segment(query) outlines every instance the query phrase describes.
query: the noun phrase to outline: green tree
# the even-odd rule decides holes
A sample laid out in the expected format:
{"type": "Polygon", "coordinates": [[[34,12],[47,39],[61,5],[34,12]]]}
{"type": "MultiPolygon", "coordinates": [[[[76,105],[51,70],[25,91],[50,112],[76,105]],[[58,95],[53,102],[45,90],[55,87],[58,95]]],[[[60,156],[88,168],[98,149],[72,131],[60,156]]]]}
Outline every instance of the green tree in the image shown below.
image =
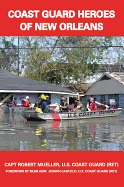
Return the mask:
{"type": "Polygon", "coordinates": [[[57,72],[54,74],[61,76],[62,81],[58,81],[60,82],[58,83],[63,82],[65,85],[69,83],[69,78],[72,77],[74,78],[72,79],[81,83],[85,80],[88,75],[93,75],[98,68],[99,68],[99,64],[98,63],[102,60],[103,56],[103,52],[108,48],[104,48],[106,47],[101,48],[102,45],[110,45],[111,43],[112,38],[104,37],[106,38],[90,37],[75,36],[73,37],[60,37],[58,43],[58,45],[59,49],[57,54],[58,58],[54,61],[54,68],[52,65],[52,68],[48,66],[46,72],[51,71],[57,72]],[[98,45],[98,48],[93,47],[98,45]],[[57,66],[59,66],[58,70],[57,66]]]}
{"type": "Polygon", "coordinates": [[[25,62],[26,68],[26,77],[42,81],[46,80],[49,82],[57,84],[62,84],[60,85],[65,86],[69,85],[70,79],[73,78],[73,80],[78,82],[81,84],[83,83],[88,75],[93,75],[95,72],[99,67],[99,63],[102,61],[104,52],[108,50],[108,47],[100,47],[103,46],[107,46],[112,44],[112,37],[85,37],[81,36],[65,37],[60,36],[58,37],[24,37],[23,39],[23,43],[25,40],[25,45],[29,47],[30,45],[31,49],[26,50],[26,58],[25,62]],[[51,49],[50,46],[54,46],[51,49]]]}
{"type": "Polygon", "coordinates": [[[18,54],[17,47],[14,43],[14,38],[6,37],[0,37],[0,44],[1,48],[0,53],[0,69],[5,69],[9,71],[14,71],[16,72],[17,71],[16,62],[17,64],[18,54]]]}

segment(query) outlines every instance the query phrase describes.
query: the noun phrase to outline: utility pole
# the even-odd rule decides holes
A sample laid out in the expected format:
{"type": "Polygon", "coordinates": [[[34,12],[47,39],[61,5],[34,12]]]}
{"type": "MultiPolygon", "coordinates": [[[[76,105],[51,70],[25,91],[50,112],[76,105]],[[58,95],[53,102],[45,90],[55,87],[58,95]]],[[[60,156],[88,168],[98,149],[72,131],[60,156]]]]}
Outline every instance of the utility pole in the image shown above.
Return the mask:
{"type": "Polygon", "coordinates": [[[18,37],[18,77],[19,75],[19,35],[18,37]]]}

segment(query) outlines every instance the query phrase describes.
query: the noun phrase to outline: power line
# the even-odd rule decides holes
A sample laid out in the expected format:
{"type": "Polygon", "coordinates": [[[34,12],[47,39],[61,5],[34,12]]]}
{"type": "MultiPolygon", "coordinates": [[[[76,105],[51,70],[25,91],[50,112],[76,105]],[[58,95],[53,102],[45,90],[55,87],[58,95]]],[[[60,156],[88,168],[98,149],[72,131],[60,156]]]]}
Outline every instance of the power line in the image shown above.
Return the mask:
{"type": "Polygon", "coordinates": [[[18,37],[18,77],[19,75],[19,35],[18,37]]]}
{"type": "Polygon", "coordinates": [[[1,47],[0,49],[2,50],[3,49],[38,49],[51,48],[117,48],[115,47],[119,48],[117,47],[123,48],[123,46],[76,46],[70,47],[72,46],[67,47],[61,46],[51,46],[49,47],[36,48],[28,47],[29,48],[23,47],[21,47],[17,48],[19,47],[15,48],[5,48],[1,47]]]}

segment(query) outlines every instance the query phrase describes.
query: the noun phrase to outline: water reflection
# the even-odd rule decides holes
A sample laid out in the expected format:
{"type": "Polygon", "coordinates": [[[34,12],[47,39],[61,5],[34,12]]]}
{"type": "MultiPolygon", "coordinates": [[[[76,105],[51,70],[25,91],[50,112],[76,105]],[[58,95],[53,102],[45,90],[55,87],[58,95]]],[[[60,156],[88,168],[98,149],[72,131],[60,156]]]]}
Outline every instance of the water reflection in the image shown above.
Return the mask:
{"type": "Polygon", "coordinates": [[[124,149],[124,111],[119,117],[115,117],[84,120],[75,120],[59,122],[58,121],[52,122],[54,121],[48,122],[27,122],[21,115],[13,114],[1,114],[0,123],[0,150],[3,151],[123,151],[124,149]]]}

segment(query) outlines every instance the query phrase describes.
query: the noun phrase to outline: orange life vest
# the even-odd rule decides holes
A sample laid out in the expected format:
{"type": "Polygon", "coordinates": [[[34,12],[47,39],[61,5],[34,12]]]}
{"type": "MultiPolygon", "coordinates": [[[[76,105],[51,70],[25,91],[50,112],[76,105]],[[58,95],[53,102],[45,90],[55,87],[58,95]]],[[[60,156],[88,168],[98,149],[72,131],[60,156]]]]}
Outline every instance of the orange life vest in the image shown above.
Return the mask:
{"type": "Polygon", "coordinates": [[[15,107],[15,104],[12,100],[12,103],[15,107]]]}
{"type": "Polygon", "coordinates": [[[28,107],[29,105],[29,100],[25,99],[23,99],[24,103],[23,104],[24,107],[28,107]]]}
{"type": "Polygon", "coordinates": [[[94,103],[93,103],[88,107],[92,110],[90,111],[97,110],[97,105],[94,103]]]}

